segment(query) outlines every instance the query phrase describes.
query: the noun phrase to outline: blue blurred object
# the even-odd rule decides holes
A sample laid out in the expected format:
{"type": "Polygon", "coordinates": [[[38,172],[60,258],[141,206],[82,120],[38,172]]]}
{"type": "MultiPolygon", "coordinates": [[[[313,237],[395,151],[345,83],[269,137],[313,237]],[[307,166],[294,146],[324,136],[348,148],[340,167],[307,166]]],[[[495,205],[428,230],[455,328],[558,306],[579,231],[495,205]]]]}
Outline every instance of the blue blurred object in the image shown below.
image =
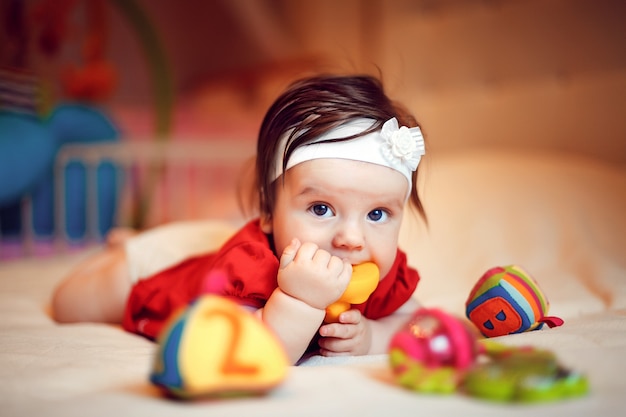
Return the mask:
{"type": "MultiPolygon", "coordinates": [[[[96,108],[83,104],[72,103],[57,106],[51,115],[47,124],[59,147],[66,144],[90,144],[118,141],[119,132],[109,117],[96,108]]],[[[64,184],[65,232],[71,241],[79,241],[84,238],[87,232],[87,208],[88,187],[94,184],[87,181],[90,174],[82,161],[71,161],[64,169],[65,180],[64,184]]],[[[100,237],[104,236],[113,225],[118,197],[117,181],[118,169],[110,161],[104,161],[88,169],[94,169],[97,203],[95,207],[97,215],[97,231],[100,237]]],[[[43,187],[52,188],[48,194],[40,190],[40,195],[34,195],[33,204],[33,223],[43,225],[53,224],[54,184],[49,180],[43,187]]],[[[36,230],[39,236],[52,235],[53,228],[36,230]]]]}
{"type": "Polygon", "coordinates": [[[0,259],[8,259],[21,256],[23,254],[22,235],[22,203],[20,199],[13,202],[0,205],[0,259]]]}
{"type": "Polygon", "coordinates": [[[46,240],[52,237],[55,228],[54,209],[54,181],[52,168],[51,167],[44,177],[35,187],[31,194],[32,223],[33,231],[39,240],[46,240]]]}
{"type": "Polygon", "coordinates": [[[97,172],[98,218],[97,231],[100,236],[105,236],[108,231],[113,227],[117,210],[119,203],[119,199],[120,191],[118,186],[121,182],[121,171],[120,167],[110,161],[103,161],[98,165],[97,172]]]}
{"type": "Polygon", "coordinates": [[[63,198],[64,198],[65,214],[64,220],[65,224],[65,231],[70,241],[80,241],[85,235],[87,228],[86,212],[87,208],[87,204],[86,193],[87,195],[86,170],[84,164],[78,161],[71,161],[65,167],[63,171],[65,192],[63,198]]]}
{"type": "Polygon", "coordinates": [[[24,113],[0,111],[0,205],[13,204],[31,190],[50,172],[57,149],[57,144],[51,132],[34,116],[24,113]]]}
{"type": "MultiPolygon", "coordinates": [[[[63,145],[77,143],[87,144],[117,141],[119,137],[118,130],[110,118],[101,111],[91,106],[75,103],[59,105],[45,122],[36,116],[20,112],[0,111],[0,209],[0,235],[4,238],[19,239],[22,233],[21,200],[27,195],[31,195],[32,207],[32,225],[36,239],[44,241],[52,238],[55,230],[55,188],[53,166],[57,152],[63,145]]],[[[101,161],[90,174],[82,161],[72,161],[64,170],[66,176],[64,184],[65,232],[72,241],[80,241],[87,234],[87,187],[94,187],[93,192],[97,199],[95,210],[97,214],[97,233],[103,237],[113,225],[118,200],[119,168],[109,161],[101,161]],[[87,175],[95,176],[95,183],[87,183],[87,175]]]]}
{"type": "Polygon", "coordinates": [[[97,215],[95,232],[101,237],[105,236],[113,225],[119,199],[118,180],[120,173],[119,169],[113,162],[107,161],[100,162],[94,172],[90,174],[84,164],[80,161],[75,160],[69,162],[64,169],[64,184],[65,190],[64,197],[65,215],[64,219],[66,236],[73,242],[77,242],[84,238],[88,228],[87,213],[95,209],[97,215]],[[88,208],[88,187],[94,184],[87,179],[89,175],[95,175],[96,185],[94,192],[96,197],[96,205],[88,208]]]}
{"type": "Polygon", "coordinates": [[[2,236],[2,241],[16,241],[21,240],[22,221],[21,212],[21,200],[16,200],[15,202],[7,203],[1,206],[0,207],[0,236],[2,236]]]}
{"type": "Polygon", "coordinates": [[[56,139],[58,146],[70,143],[96,143],[114,141],[118,139],[119,135],[118,130],[108,116],[100,110],[92,106],[78,103],[65,103],[57,106],[50,116],[47,122],[48,129],[56,139]]]}

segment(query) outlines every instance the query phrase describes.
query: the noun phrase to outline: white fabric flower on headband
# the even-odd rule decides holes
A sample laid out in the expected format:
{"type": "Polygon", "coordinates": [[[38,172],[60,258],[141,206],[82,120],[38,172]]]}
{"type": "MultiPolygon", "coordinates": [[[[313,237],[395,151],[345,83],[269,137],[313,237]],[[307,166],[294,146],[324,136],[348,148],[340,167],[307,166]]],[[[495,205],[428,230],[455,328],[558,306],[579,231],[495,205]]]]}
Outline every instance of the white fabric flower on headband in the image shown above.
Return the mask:
{"type": "Polygon", "coordinates": [[[380,134],[384,140],[382,147],[382,153],[389,163],[396,166],[402,165],[410,170],[411,172],[416,170],[420,161],[421,156],[425,154],[425,148],[423,136],[419,127],[409,128],[405,126],[398,127],[397,118],[393,117],[383,124],[380,134]]]}

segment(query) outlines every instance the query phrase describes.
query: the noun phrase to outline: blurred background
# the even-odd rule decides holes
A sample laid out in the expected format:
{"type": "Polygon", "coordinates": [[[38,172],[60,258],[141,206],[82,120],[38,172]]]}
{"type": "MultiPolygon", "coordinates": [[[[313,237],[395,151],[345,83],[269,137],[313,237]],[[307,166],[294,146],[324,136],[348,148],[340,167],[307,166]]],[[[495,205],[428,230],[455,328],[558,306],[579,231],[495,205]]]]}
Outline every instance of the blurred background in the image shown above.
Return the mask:
{"type": "MultiPolygon", "coordinates": [[[[46,155],[55,155],[61,145],[109,141],[235,143],[239,152],[251,156],[258,127],[269,104],[294,79],[317,72],[366,73],[381,76],[389,94],[412,110],[425,131],[430,154],[488,148],[570,153],[596,158],[622,167],[626,162],[626,3],[621,0],[113,0],[0,0],[0,190],[0,210],[15,210],[18,193],[29,194],[45,170],[46,155]],[[25,134],[13,119],[17,113],[30,115],[45,124],[25,134]]],[[[10,215],[0,213],[0,224],[6,229],[10,215]]]]}
{"type": "MultiPolygon", "coordinates": [[[[536,147],[588,153],[620,163],[626,162],[626,3],[620,0],[185,0],[133,0],[153,27],[169,73],[175,105],[172,128],[175,133],[213,136],[214,129],[223,129],[229,134],[240,129],[242,136],[253,141],[264,110],[286,84],[303,73],[319,71],[380,73],[391,95],[410,106],[428,133],[431,149],[486,145],[536,147]]],[[[102,38],[101,61],[111,66],[117,80],[97,104],[113,112],[124,131],[151,134],[154,72],[141,38],[121,4],[127,1],[71,0],[2,0],[1,62],[4,67],[17,63],[47,84],[51,101],[66,99],[60,88],[61,72],[69,66],[86,69],[89,36],[102,38]],[[89,3],[103,3],[102,16],[90,16],[89,3]],[[22,28],[10,30],[17,25],[15,13],[9,10],[18,6],[22,9],[22,28]],[[56,27],[58,39],[52,39],[56,27]]]]}

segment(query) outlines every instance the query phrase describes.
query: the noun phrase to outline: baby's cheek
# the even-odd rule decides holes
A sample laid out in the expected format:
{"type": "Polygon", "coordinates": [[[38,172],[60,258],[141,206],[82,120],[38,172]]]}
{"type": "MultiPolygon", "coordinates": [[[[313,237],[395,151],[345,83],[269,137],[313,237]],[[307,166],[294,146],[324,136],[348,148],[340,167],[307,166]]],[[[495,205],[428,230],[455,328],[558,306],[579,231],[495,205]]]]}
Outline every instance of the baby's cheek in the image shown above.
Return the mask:
{"type": "Polygon", "coordinates": [[[398,253],[397,246],[390,244],[388,248],[375,254],[373,260],[377,265],[380,271],[380,280],[384,279],[388,275],[392,268],[395,262],[398,253]]]}
{"type": "Polygon", "coordinates": [[[379,278],[379,282],[383,280],[389,273],[393,265],[393,261],[384,264],[376,263],[379,268],[380,274],[379,278]]]}

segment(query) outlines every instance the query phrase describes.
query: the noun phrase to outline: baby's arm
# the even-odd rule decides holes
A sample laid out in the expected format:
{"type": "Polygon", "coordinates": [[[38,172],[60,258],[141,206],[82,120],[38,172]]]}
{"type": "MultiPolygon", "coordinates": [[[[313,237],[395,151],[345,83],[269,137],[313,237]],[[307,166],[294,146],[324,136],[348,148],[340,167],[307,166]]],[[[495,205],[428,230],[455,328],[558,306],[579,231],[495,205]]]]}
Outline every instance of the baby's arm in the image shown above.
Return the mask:
{"type": "Polygon", "coordinates": [[[351,355],[382,354],[386,352],[392,336],[419,306],[415,299],[411,298],[391,315],[377,320],[370,320],[362,316],[358,310],[354,309],[342,313],[339,318],[339,323],[324,324],[319,330],[322,337],[319,342],[322,355],[328,356],[351,355]]]}
{"type": "Polygon", "coordinates": [[[400,327],[408,321],[411,316],[419,306],[419,304],[415,298],[411,298],[391,315],[377,320],[373,320],[369,321],[372,329],[372,345],[371,343],[369,354],[377,354],[386,353],[392,336],[398,331],[400,327]]]}
{"type": "Polygon", "coordinates": [[[284,251],[281,257],[278,275],[278,287],[269,298],[264,308],[258,311],[262,319],[277,335],[284,345],[291,362],[295,363],[302,355],[317,332],[325,316],[325,308],[338,299],[342,295],[350,280],[352,269],[351,265],[310,243],[302,244],[295,239],[284,251]]]}
{"type": "Polygon", "coordinates": [[[281,340],[289,358],[291,364],[295,364],[305,351],[320,325],[323,320],[325,313],[325,309],[318,309],[309,305],[302,301],[285,294],[280,288],[277,288],[268,300],[264,308],[257,311],[264,322],[273,330],[277,337],[281,340]]]}

